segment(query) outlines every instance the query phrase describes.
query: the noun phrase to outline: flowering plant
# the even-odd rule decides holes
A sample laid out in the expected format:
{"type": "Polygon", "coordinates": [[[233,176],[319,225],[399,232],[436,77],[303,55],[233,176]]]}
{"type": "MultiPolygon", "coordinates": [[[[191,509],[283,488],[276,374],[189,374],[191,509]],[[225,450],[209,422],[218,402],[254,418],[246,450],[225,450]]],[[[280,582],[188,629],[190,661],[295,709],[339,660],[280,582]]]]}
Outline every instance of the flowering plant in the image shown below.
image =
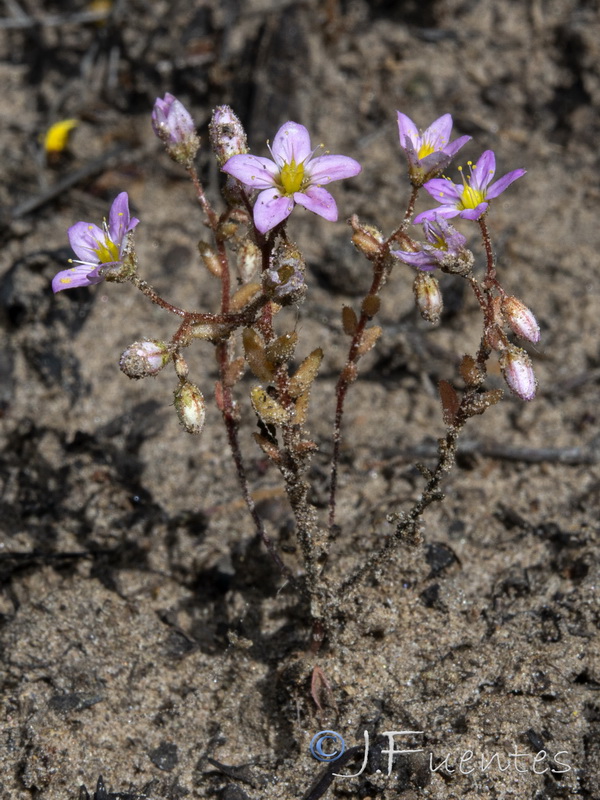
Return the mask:
{"type": "Polygon", "coordinates": [[[471,170],[466,179],[461,167],[462,184],[454,184],[448,179],[433,179],[424,184],[426,191],[440,204],[439,208],[423,212],[415,218],[415,222],[434,219],[436,215],[440,217],[449,218],[459,216],[465,219],[477,220],[488,210],[489,201],[497,197],[507,189],[509,185],[526,173],[525,169],[515,169],[490,185],[495,173],[496,165],[494,152],[489,150],[484,152],[476,164],[469,163],[471,170]]]}
{"type": "Polygon", "coordinates": [[[408,160],[409,176],[413,186],[421,187],[427,180],[439,174],[449,165],[456,154],[472,137],[463,135],[450,144],[450,139],[453,123],[451,114],[445,114],[433,122],[423,133],[419,133],[417,126],[410,118],[401,112],[397,112],[400,146],[405,152],[408,160]]]}
{"type": "Polygon", "coordinates": [[[107,278],[117,279],[125,260],[129,235],[139,223],[138,219],[130,216],[129,209],[128,196],[126,192],[122,192],[115,199],[110,209],[108,222],[104,221],[101,228],[95,224],[81,221],[70,227],[68,231],[69,242],[78,259],[71,262],[73,266],[56,274],[52,282],[52,287],[54,292],[76,287],[93,285],[107,278]]]}
{"type": "Polygon", "coordinates": [[[403,250],[391,250],[392,254],[405,263],[421,270],[428,271],[452,263],[468,252],[465,247],[467,238],[454,228],[442,217],[435,214],[432,220],[426,219],[423,225],[424,234],[427,241],[418,245],[419,249],[415,252],[403,250]]]}
{"type": "Polygon", "coordinates": [[[271,151],[272,159],[246,154],[233,155],[221,169],[236,178],[247,187],[261,190],[254,204],[254,222],[258,231],[265,234],[287,219],[296,204],[300,205],[330,221],[337,221],[337,207],[334,199],[322,185],[341,179],[355,176],[361,172],[361,165],[352,158],[339,155],[322,155],[315,158],[310,143],[309,133],[304,126],[291,121],[284,124],[276,134],[271,151]]]}
{"type": "Polygon", "coordinates": [[[359,176],[361,164],[346,155],[314,154],[306,127],[288,120],[275,134],[269,158],[250,154],[244,128],[230,107],[218,106],[208,129],[215,158],[226,177],[223,188],[224,208],[219,211],[207,197],[193,162],[199,144],[191,114],[170,94],[156,101],[151,123],[170,156],[186,168],[193,184],[211,240],[199,242],[199,256],[208,273],[220,282],[221,300],[218,311],[192,311],[173,305],[138,276],[132,233],[139,221],[130,215],[127,193],[118,194],[102,227],[81,221],[69,228],[69,238],[78,260],[53,278],[54,292],[107,280],[127,281],[176,318],[178,325],[169,342],[153,338],[132,343],[121,356],[120,369],[133,380],[156,375],[172,363],[175,374],[174,407],[185,431],[201,434],[206,418],[206,403],[201,389],[189,379],[189,368],[183,352],[196,338],[214,346],[219,375],[214,398],[222,416],[242,494],[256,532],[282,575],[309,601],[311,621],[311,648],[314,653],[333,632],[341,603],[399,547],[419,544],[421,519],[428,506],[442,500],[441,483],[454,463],[458,438],[467,422],[501,400],[502,389],[486,386],[488,360],[495,354],[508,388],[521,399],[532,400],[537,386],[529,353],[511,341],[511,334],[536,344],[541,334],[533,313],[516,297],[507,293],[500,282],[487,220],[491,202],[526,171],[515,169],[494,183],[495,155],[487,150],[459,185],[438,176],[471,137],[463,136],[450,143],[452,117],[446,113],[420,134],[410,118],[398,111],[399,144],[406,155],[412,189],[404,212],[389,235],[353,215],[349,221],[354,245],[370,264],[373,280],[359,308],[342,307],[341,328],[349,341],[335,389],[327,521],[321,519],[311,497],[308,467],[317,447],[308,430],[310,395],[325,353],[320,346],[296,360],[299,338],[294,319],[287,319],[283,309],[303,302],[310,289],[303,253],[289,237],[286,224],[296,204],[334,223],[338,216],[336,201],[323,186],[337,180],[359,176]],[[418,310],[427,321],[438,324],[443,308],[442,275],[447,272],[466,280],[481,310],[480,343],[475,353],[462,357],[455,385],[440,380],[439,391],[446,434],[440,440],[435,466],[421,469],[426,483],[409,513],[390,513],[391,533],[383,546],[365,552],[360,565],[337,583],[328,578],[325,563],[339,533],[336,519],[341,447],[346,400],[358,375],[361,358],[376,345],[383,328],[371,323],[379,311],[382,293],[394,267],[408,267],[418,310]],[[252,498],[239,436],[241,394],[245,394],[259,425],[253,439],[271,465],[280,472],[294,517],[302,570],[292,569],[268,534],[252,498]],[[481,235],[485,264],[480,271],[465,236],[446,220],[455,217],[481,235]],[[421,187],[437,201],[439,205],[412,218],[421,187]],[[424,242],[410,235],[412,222],[423,222],[424,242]],[[253,384],[248,391],[239,389],[245,372],[251,373],[253,384]],[[232,280],[232,257],[236,258],[238,286],[232,280]]]}

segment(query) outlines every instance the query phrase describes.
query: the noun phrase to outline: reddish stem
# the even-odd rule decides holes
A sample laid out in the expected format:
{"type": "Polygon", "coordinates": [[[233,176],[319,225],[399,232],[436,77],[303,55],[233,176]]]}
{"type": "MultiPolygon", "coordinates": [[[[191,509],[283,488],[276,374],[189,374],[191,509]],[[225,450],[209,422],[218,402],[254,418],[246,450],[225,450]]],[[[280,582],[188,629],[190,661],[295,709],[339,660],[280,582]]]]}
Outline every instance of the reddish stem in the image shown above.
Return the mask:
{"type": "Polygon", "coordinates": [[[485,288],[491,288],[491,286],[495,284],[496,280],[495,260],[494,259],[491,241],[487,225],[486,214],[483,214],[478,221],[481,232],[487,260],[486,283],[489,285],[485,288]]]}
{"type": "MultiPolygon", "coordinates": [[[[370,318],[363,309],[350,345],[347,361],[336,386],[336,403],[333,433],[333,449],[330,474],[329,511],[328,523],[330,536],[335,524],[336,500],[337,491],[338,469],[341,446],[341,429],[346,396],[352,381],[349,367],[356,364],[360,357],[358,351],[365,327],[370,318]]],[[[391,242],[405,236],[404,231],[413,214],[419,187],[413,187],[404,216],[403,221],[381,245],[379,254],[373,264],[373,278],[368,294],[378,296],[386,276],[386,261],[389,255],[389,249],[391,242]]]]}
{"type": "MultiPolygon", "coordinates": [[[[222,413],[236,472],[244,500],[253,521],[257,533],[277,567],[290,582],[295,583],[295,578],[283,562],[273,542],[266,532],[257,511],[250,491],[238,436],[238,422],[232,392],[226,381],[226,377],[230,363],[228,340],[217,345],[217,358],[220,374],[222,390],[222,413]]],[[[229,324],[233,327],[252,324],[259,309],[268,307],[268,298],[262,295],[244,311],[237,313],[230,313],[231,277],[225,242],[216,234],[221,221],[207,200],[195,167],[191,166],[188,171],[194,184],[197,198],[206,216],[208,224],[215,235],[217,254],[221,267],[221,315],[189,313],[185,317],[188,322],[209,322],[229,324]]]]}
{"type": "Polygon", "coordinates": [[[195,188],[198,201],[203,210],[206,215],[209,226],[213,232],[216,232],[219,222],[219,218],[215,211],[212,208],[207,199],[202,185],[199,179],[196,168],[192,165],[187,170],[193,182],[195,188]]]}

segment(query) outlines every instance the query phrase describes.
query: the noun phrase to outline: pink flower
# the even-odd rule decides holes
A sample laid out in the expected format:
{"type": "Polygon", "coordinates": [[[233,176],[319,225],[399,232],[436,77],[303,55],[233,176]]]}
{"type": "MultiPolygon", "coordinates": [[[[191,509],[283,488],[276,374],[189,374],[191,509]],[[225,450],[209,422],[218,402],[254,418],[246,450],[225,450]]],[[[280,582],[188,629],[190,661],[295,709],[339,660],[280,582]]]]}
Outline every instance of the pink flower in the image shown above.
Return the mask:
{"type": "Polygon", "coordinates": [[[476,164],[469,163],[471,174],[467,176],[462,175],[463,184],[455,184],[446,178],[434,178],[423,185],[425,189],[440,204],[439,208],[426,211],[415,217],[415,223],[434,219],[436,215],[446,218],[458,216],[466,219],[477,220],[486,212],[490,200],[497,197],[508,188],[511,183],[525,174],[527,170],[521,169],[513,170],[490,185],[495,173],[496,165],[494,152],[490,150],[484,152],[476,164]]]}
{"type": "Polygon", "coordinates": [[[449,141],[453,124],[451,114],[446,114],[438,118],[421,135],[412,119],[401,112],[397,112],[400,146],[406,153],[409,165],[410,178],[414,185],[421,186],[425,181],[438,175],[447,167],[459,149],[465,145],[472,137],[468,136],[459,137],[451,145],[449,141]]]}
{"type": "Polygon", "coordinates": [[[357,175],[361,170],[360,164],[351,158],[339,155],[325,155],[313,158],[315,151],[311,149],[309,133],[305,127],[290,120],[279,129],[270,148],[272,159],[246,154],[233,155],[221,169],[250,188],[261,190],[254,205],[254,221],[258,231],[263,235],[285,220],[291,213],[296,203],[330,221],[336,221],[338,216],[335,200],[322,186],[333,181],[357,175]]]}
{"type": "Polygon", "coordinates": [[[430,271],[438,267],[452,263],[460,259],[465,260],[465,250],[466,238],[442,217],[438,215],[431,220],[425,220],[423,226],[427,243],[421,243],[419,251],[409,252],[402,250],[391,250],[391,254],[403,262],[423,271],[430,271]]]}
{"type": "Polygon", "coordinates": [[[137,226],[139,220],[130,216],[127,192],[122,192],[115,199],[110,210],[108,224],[104,220],[102,228],[92,223],[80,221],[69,228],[68,235],[71,246],[79,260],[71,260],[73,266],[57,273],[52,282],[52,288],[55,293],[66,289],[92,285],[100,282],[106,278],[108,273],[121,267],[129,233],[137,226]]]}

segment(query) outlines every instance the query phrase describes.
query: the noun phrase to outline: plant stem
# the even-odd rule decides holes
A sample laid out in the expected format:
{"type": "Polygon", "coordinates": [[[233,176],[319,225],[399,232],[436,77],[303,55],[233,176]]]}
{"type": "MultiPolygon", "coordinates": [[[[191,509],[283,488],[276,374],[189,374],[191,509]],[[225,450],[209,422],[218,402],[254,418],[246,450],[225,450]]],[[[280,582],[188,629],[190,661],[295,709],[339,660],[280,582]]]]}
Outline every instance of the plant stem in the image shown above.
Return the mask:
{"type": "MultiPolygon", "coordinates": [[[[363,308],[354,334],[351,341],[345,366],[340,375],[336,388],[336,404],[333,431],[333,449],[330,472],[329,510],[328,523],[329,534],[331,538],[335,523],[338,471],[342,437],[341,430],[346,396],[349,388],[355,378],[356,372],[350,368],[355,367],[360,357],[359,346],[366,326],[370,318],[363,308]]],[[[402,235],[413,213],[419,189],[414,186],[404,215],[403,221],[381,245],[379,254],[373,264],[373,277],[368,295],[378,296],[386,280],[389,271],[388,264],[390,243],[402,235]]]]}

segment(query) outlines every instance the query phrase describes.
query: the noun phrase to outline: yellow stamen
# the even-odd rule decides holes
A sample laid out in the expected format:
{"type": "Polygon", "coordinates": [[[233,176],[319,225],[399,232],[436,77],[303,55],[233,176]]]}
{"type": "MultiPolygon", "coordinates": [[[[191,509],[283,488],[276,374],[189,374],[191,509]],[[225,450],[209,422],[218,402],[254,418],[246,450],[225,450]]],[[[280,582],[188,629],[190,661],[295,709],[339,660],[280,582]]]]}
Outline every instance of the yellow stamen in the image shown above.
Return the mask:
{"type": "Polygon", "coordinates": [[[435,148],[430,143],[426,141],[422,141],[421,145],[417,152],[417,158],[422,159],[435,152],[435,148]]]}
{"type": "MultiPolygon", "coordinates": [[[[463,209],[474,209],[481,203],[485,202],[486,196],[484,191],[474,189],[467,181],[470,181],[471,176],[464,177],[462,165],[459,168],[463,182],[463,187],[461,201],[463,209]]],[[[471,162],[467,162],[472,170],[475,169],[471,162]]]]}
{"type": "Polygon", "coordinates": [[[105,263],[118,262],[120,258],[119,250],[115,243],[107,236],[103,242],[97,242],[98,247],[94,249],[100,263],[105,263]]]}
{"type": "Polygon", "coordinates": [[[281,169],[279,179],[285,195],[292,195],[296,192],[300,191],[302,187],[304,179],[304,167],[303,163],[297,164],[293,159],[290,163],[286,163],[281,169]]]}
{"type": "Polygon", "coordinates": [[[433,236],[434,240],[433,245],[436,248],[444,251],[448,251],[448,245],[444,238],[434,233],[433,236]]]}

